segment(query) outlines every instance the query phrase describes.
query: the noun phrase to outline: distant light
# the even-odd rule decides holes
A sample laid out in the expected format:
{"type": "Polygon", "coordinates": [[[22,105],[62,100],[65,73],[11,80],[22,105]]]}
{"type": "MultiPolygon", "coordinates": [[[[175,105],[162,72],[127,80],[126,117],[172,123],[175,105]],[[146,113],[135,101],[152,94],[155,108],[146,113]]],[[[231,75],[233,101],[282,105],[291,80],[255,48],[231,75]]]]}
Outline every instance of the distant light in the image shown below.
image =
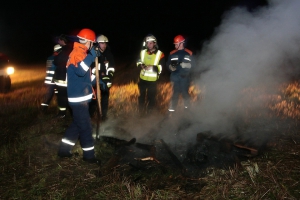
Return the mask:
{"type": "Polygon", "coordinates": [[[8,75],[14,74],[14,67],[8,67],[6,71],[8,75]]]}

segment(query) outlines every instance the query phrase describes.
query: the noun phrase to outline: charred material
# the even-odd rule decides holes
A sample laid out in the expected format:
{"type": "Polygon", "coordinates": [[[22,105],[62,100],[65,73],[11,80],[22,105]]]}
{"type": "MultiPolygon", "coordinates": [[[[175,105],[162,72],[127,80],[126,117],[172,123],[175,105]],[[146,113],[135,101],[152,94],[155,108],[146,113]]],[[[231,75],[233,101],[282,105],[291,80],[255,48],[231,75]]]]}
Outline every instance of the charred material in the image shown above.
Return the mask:
{"type": "Polygon", "coordinates": [[[127,146],[133,145],[136,141],[136,138],[132,138],[130,141],[122,140],[117,138],[106,136],[102,136],[99,138],[103,139],[101,140],[112,145],[116,147],[127,146]]]}
{"type": "Polygon", "coordinates": [[[257,150],[253,147],[249,147],[238,144],[229,139],[213,136],[211,132],[198,133],[194,144],[182,144],[172,145],[168,144],[162,139],[153,141],[153,144],[148,144],[136,143],[136,139],[134,138],[129,141],[119,139],[111,137],[103,136],[101,137],[103,141],[115,146],[115,155],[106,163],[107,169],[122,165],[122,166],[127,165],[134,171],[147,170],[154,168],[161,168],[165,170],[167,168],[179,169],[184,176],[191,177],[199,177],[205,175],[207,167],[227,168],[235,165],[239,165],[240,161],[257,155],[257,150]]]}
{"type": "Polygon", "coordinates": [[[185,167],[183,165],[177,157],[171,150],[168,145],[164,142],[165,141],[161,139],[161,142],[163,146],[166,150],[175,164],[182,170],[185,171],[185,167]]]}

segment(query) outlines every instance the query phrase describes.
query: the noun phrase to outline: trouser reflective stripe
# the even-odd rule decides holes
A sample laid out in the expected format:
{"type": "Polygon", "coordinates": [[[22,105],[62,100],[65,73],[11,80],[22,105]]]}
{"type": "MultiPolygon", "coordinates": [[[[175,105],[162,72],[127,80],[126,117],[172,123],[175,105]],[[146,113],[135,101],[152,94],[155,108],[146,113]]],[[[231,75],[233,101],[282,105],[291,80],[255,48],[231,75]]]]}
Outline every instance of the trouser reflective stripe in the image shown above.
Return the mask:
{"type": "Polygon", "coordinates": [[[57,97],[57,101],[58,107],[60,111],[65,111],[68,105],[67,89],[67,87],[59,86],[57,86],[57,92],[58,90],[57,97]]]}
{"type": "Polygon", "coordinates": [[[94,145],[93,147],[87,148],[82,148],[83,151],[89,151],[94,149],[94,145]]]}
{"type": "Polygon", "coordinates": [[[75,143],[63,138],[62,141],[63,143],[68,144],[72,146],[76,145],[75,144],[75,143]]]}
{"type": "Polygon", "coordinates": [[[64,138],[66,138],[70,141],[77,141],[78,139],[79,138],[82,149],[87,149],[83,151],[83,157],[87,159],[94,158],[94,140],[92,136],[92,128],[90,119],[89,112],[88,102],[80,102],[82,103],[74,104],[70,104],[71,110],[72,108],[73,117],[73,121],[71,125],[68,128],[64,136],[64,138]]]}

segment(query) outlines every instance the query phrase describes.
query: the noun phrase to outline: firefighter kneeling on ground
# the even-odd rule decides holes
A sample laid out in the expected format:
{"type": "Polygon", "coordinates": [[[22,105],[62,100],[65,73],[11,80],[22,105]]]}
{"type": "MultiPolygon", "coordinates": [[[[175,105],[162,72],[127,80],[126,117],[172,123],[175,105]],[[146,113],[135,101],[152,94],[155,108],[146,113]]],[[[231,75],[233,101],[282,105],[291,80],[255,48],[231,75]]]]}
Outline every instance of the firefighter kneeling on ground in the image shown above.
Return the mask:
{"type": "Polygon", "coordinates": [[[152,35],[147,35],[145,39],[146,48],[140,52],[140,58],[137,63],[137,65],[140,69],[140,73],[138,85],[140,95],[138,99],[139,101],[139,111],[141,115],[148,113],[154,110],[155,108],[157,88],[157,81],[162,71],[163,65],[165,63],[164,58],[164,53],[159,50],[156,38],[152,35]]]}
{"type": "Polygon", "coordinates": [[[184,103],[184,108],[186,109],[189,107],[190,103],[190,97],[188,92],[190,84],[190,75],[191,69],[194,65],[194,61],[193,59],[192,52],[188,49],[184,47],[185,39],[182,35],[177,35],[174,39],[175,50],[171,51],[167,61],[167,66],[170,71],[171,71],[170,80],[172,84],[173,95],[172,96],[169,108],[168,110],[171,112],[174,112],[178,103],[180,93],[182,95],[184,103]]]}
{"type": "MultiPolygon", "coordinates": [[[[101,102],[102,120],[103,121],[107,120],[107,115],[109,103],[109,99],[110,89],[112,85],[112,80],[115,70],[114,65],[115,67],[115,62],[109,46],[108,45],[108,39],[105,35],[101,35],[97,37],[97,39],[98,47],[101,53],[101,54],[98,58],[98,65],[97,67],[99,71],[100,79],[101,102]]],[[[91,118],[94,114],[97,106],[97,104],[96,100],[92,100],[90,104],[90,112],[91,118]]],[[[95,73],[96,66],[92,71],[94,75],[95,73]]]]}

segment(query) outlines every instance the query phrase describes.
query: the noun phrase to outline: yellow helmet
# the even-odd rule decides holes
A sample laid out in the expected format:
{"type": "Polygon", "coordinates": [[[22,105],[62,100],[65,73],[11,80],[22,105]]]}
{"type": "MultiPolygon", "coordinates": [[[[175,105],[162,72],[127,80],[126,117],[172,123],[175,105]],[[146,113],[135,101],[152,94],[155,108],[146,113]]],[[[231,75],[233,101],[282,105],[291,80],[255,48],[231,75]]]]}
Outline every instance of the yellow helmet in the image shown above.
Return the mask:
{"type": "Polygon", "coordinates": [[[54,47],[54,51],[56,51],[62,48],[62,46],[58,44],[57,43],[54,47]]]}
{"type": "Polygon", "coordinates": [[[149,42],[152,41],[156,43],[156,37],[152,35],[147,35],[145,39],[145,42],[149,42]]]}
{"type": "Polygon", "coordinates": [[[101,42],[109,42],[107,37],[105,35],[101,35],[97,37],[97,41],[98,43],[101,42]]]}

